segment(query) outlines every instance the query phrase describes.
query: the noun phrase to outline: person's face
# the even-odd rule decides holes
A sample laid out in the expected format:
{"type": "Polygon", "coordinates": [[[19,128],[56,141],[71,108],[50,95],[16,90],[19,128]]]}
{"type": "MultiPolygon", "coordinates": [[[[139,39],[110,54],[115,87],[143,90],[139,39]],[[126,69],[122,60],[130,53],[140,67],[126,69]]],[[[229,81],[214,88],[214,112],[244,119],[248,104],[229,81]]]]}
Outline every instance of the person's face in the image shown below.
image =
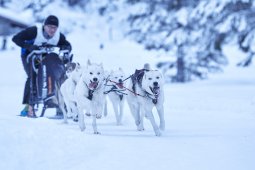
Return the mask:
{"type": "Polygon", "coordinates": [[[56,32],[58,28],[57,26],[53,25],[45,25],[44,28],[45,32],[51,37],[53,37],[56,32]]]}

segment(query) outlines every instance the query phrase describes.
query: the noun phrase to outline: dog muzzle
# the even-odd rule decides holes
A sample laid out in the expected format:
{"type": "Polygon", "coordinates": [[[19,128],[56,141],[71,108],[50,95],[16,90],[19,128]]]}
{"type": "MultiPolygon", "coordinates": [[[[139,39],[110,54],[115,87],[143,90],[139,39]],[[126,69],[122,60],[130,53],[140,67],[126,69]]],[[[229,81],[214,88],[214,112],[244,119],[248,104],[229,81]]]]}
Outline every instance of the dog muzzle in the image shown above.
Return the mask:
{"type": "Polygon", "coordinates": [[[150,89],[153,95],[158,96],[160,92],[160,87],[158,86],[152,86],[154,87],[150,87],[150,89]]]}
{"type": "Polygon", "coordinates": [[[97,88],[99,83],[97,82],[99,81],[91,81],[88,86],[90,90],[91,89],[93,90],[97,88]]]}
{"type": "Polygon", "coordinates": [[[123,83],[122,82],[120,83],[116,83],[116,85],[119,89],[123,89],[124,87],[123,83]]]}

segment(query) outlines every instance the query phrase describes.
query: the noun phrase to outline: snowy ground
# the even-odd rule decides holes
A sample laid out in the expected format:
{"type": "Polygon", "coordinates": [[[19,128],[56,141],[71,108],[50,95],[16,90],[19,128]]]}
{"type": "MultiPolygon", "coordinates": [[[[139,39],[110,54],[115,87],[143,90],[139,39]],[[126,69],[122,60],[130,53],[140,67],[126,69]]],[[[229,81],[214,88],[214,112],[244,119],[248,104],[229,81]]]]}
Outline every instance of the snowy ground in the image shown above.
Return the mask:
{"type": "MultiPolygon", "coordinates": [[[[125,108],[123,126],[116,126],[113,111],[109,104],[109,115],[98,121],[101,135],[94,135],[90,124],[90,117],[85,121],[89,123],[85,132],[80,131],[77,124],[70,121],[68,125],[62,123],[62,120],[53,120],[45,118],[32,119],[16,116],[22,108],[21,102],[25,77],[19,56],[19,48],[0,53],[0,73],[1,77],[0,84],[1,101],[0,106],[0,170],[68,170],[72,169],[79,170],[100,170],[104,169],[109,170],[191,170],[251,170],[255,169],[254,159],[255,155],[255,80],[254,67],[243,69],[230,66],[226,68],[225,73],[216,75],[205,81],[198,81],[186,84],[166,84],[165,89],[165,109],[166,129],[162,137],[156,137],[149,122],[145,121],[145,132],[137,131],[127,105],[125,108]]],[[[141,68],[144,62],[154,62],[149,54],[133,44],[128,42],[116,43],[105,43],[104,50],[98,50],[99,42],[84,43],[77,37],[81,34],[72,34],[69,38],[74,47],[75,60],[85,64],[88,58],[96,62],[102,62],[107,70],[116,69],[120,66],[129,74],[136,68],[141,68]]],[[[54,110],[47,110],[46,115],[54,114],[54,110]]]]}

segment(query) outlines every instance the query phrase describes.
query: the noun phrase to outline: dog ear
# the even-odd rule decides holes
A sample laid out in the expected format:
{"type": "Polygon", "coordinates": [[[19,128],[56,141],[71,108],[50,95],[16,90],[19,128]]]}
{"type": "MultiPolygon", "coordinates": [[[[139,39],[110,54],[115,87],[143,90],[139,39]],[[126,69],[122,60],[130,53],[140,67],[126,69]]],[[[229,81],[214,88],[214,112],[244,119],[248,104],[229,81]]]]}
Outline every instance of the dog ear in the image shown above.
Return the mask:
{"type": "Polygon", "coordinates": [[[161,75],[162,82],[165,82],[165,75],[164,77],[163,73],[160,72],[160,77],[161,75]]]}
{"type": "Polygon", "coordinates": [[[103,65],[104,64],[100,63],[100,66],[103,70],[103,65]]]}
{"type": "Polygon", "coordinates": [[[87,64],[87,65],[91,65],[91,63],[90,59],[88,59],[87,64]]]}
{"type": "Polygon", "coordinates": [[[79,70],[81,68],[79,63],[76,63],[76,65],[75,70],[79,70]]]}
{"type": "Polygon", "coordinates": [[[149,63],[145,63],[144,66],[145,71],[146,70],[150,70],[150,66],[149,63]]]}

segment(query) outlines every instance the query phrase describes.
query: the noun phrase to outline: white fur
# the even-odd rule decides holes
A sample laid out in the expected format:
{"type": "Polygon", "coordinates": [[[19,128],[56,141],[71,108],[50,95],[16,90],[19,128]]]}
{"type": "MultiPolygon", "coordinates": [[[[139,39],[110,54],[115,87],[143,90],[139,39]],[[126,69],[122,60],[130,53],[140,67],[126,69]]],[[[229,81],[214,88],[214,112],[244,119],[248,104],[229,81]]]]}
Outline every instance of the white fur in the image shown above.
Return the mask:
{"type": "Polygon", "coordinates": [[[76,67],[71,72],[67,71],[67,73],[66,73],[68,77],[61,86],[60,90],[63,97],[66,108],[67,109],[63,108],[64,106],[65,105],[60,105],[63,107],[61,107],[63,112],[64,118],[64,123],[67,123],[67,118],[68,116],[72,116],[74,121],[76,121],[78,113],[78,111],[76,106],[76,102],[74,94],[74,91],[79,80],[81,76],[82,70],[81,65],[80,67],[79,63],[76,63],[76,67]]]}
{"type": "Polygon", "coordinates": [[[97,127],[96,118],[101,118],[104,106],[105,101],[104,90],[104,70],[102,64],[98,65],[99,64],[90,63],[92,62],[88,61],[86,66],[83,71],[81,78],[78,83],[74,92],[78,109],[79,113],[78,117],[79,125],[81,131],[84,131],[86,127],[85,125],[84,118],[84,110],[91,113],[93,121],[92,124],[94,132],[94,134],[99,134],[97,127]],[[92,92],[92,97],[89,94],[89,92],[92,92]],[[91,101],[89,98],[89,95],[91,97],[91,101]]]}
{"type": "MultiPolygon", "coordinates": [[[[155,70],[148,70],[150,71],[145,71],[141,84],[136,83],[135,86],[136,91],[133,94],[131,91],[127,97],[128,104],[130,108],[130,110],[135,120],[135,122],[139,131],[144,130],[143,118],[145,117],[150,120],[150,122],[154,130],[156,136],[161,136],[161,131],[159,130],[165,130],[164,109],[163,105],[164,101],[163,79],[163,78],[161,73],[159,71],[155,70]],[[160,121],[160,125],[158,126],[153,115],[152,110],[155,106],[158,113],[160,121]],[[159,90],[159,91],[157,98],[153,93],[151,89],[156,85],[154,84],[158,84],[159,90]],[[153,103],[153,99],[157,99],[157,103],[155,104],[153,103]]],[[[132,89],[133,84],[132,80],[128,89],[132,89]]]]}
{"type": "Polygon", "coordinates": [[[125,82],[122,81],[125,79],[125,75],[122,69],[120,67],[118,70],[112,71],[111,72],[107,79],[107,83],[105,89],[105,90],[107,93],[112,104],[114,111],[117,125],[121,125],[122,123],[123,112],[125,96],[126,95],[125,82]]]}

